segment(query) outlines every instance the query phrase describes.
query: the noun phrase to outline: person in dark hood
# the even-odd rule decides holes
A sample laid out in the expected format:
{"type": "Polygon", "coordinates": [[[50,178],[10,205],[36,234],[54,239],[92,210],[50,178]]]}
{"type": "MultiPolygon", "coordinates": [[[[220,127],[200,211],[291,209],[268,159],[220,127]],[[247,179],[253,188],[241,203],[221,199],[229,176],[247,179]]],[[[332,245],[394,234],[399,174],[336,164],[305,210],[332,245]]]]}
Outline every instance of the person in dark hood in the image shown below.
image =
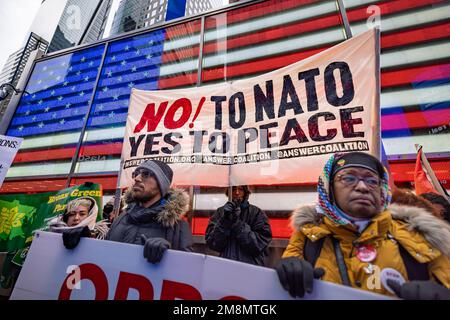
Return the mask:
{"type": "Polygon", "coordinates": [[[247,186],[236,186],[232,188],[232,201],[228,201],[224,206],[219,208],[210,218],[205,237],[206,243],[211,249],[219,252],[221,257],[242,262],[263,266],[266,264],[266,260],[268,253],[268,246],[272,238],[271,230],[267,215],[259,208],[250,204],[248,200],[250,192],[247,186]]]}
{"type": "MultiPolygon", "coordinates": [[[[115,196],[112,196],[106,204],[104,205],[103,210],[103,219],[105,219],[112,223],[116,217],[115,215],[114,208],[115,196]]],[[[122,213],[123,213],[125,206],[124,195],[122,195],[119,203],[119,207],[117,215],[118,216],[122,213]]]]}
{"type": "Polygon", "coordinates": [[[106,240],[133,244],[144,245],[143,255],[150,263],[158,263],[162,258],[165,251],[169,248],[184,251],[192,251],[193,238],[188,223],[181,217],[187,212],[189,204],[189,196],[182,189],[170,189],[173,175],[172,169],[165,163],[155,160],[148,160],[137,167],[132,175],[133,183],[125,195],[126,208],[122,214],[114,220],[107,235],[106,240]]]}
{"type": "Polygon", "coordinates": [[[284,253],[276,268],[281,284],[293,296],[303,297],[305,293],[312,293],[315,278],[372,292],[409,299],[450,299],[450,259],[450,230],[447,225],[422,208],[391,203],[391,193],[389,188],[388,173],[379,160],[368,154],[359,152],[332,155],[326,164],[318,182],[318,202],[314,205],[302,205],[292,213],[291,220],[294,232],[284,253]]]}

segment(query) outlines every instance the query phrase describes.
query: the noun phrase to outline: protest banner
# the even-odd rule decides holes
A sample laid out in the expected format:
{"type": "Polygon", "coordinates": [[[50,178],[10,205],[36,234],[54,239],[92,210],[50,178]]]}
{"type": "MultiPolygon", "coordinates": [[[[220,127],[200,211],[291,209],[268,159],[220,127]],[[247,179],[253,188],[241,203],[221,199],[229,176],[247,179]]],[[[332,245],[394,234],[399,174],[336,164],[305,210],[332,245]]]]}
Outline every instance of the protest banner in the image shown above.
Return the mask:
{"type": "Polygon", "coordinates": [[[363,151],[379,156],[380,149],[379,62],[378,42],[380,33],[376,30],[370,30],[318,54],[278,70],[253,78],[195,88],[170,90],[146,91],[133,89],[131,97],[122,152],[120,187],[130,186],[132,172],[139,164],[148,159],[154,159],[166,162],[174,171],[174,184],[211,186],[287,184],[298,183],[316,183],[324,164],[331,154],[337,152],[363,151]]]}
{"type": "Polygon", "coordinates": [[[8,136],[0,135],[0,187],[1,187],[8,171],[22,143],[24,138],[12,137],[8,136]]]}
{"type": "MultiPolygon", "coordinates": [[[[206,255],[168,250],[159,264],[151,264],[142,255],[143,246],[86,238],[82,238],[79,245],[73,251],[64,248],[60,234],[44,232],[40,231],[32,245],[26,261],[11,297],[12,300],[24,299],[51,300],[83,299],[88,300],[124,300],[128,299],[155,300],[173,300],[177,299],[190,300],[218,300],[239,299],[270,300],[289,300],[293,299],[282,287],[274,270],[267,268],[206,255]]],[[[315,280],[313,293],[305,295],[305,299],[390,299],[389,297],[361,290],[338,285],[323,281],[315,280]]]]}

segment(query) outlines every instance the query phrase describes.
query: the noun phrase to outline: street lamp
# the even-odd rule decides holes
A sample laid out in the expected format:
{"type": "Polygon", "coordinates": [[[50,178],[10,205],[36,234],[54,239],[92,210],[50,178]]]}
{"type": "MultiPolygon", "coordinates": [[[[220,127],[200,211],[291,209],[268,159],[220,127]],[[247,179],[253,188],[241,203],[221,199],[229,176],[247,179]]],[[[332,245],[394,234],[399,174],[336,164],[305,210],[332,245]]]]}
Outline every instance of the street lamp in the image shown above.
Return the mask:
{"type": "Polygon", "coordinates": [[[8,83],[3,83],[5,84],[0,85],[0,101],[4,100],[9,94],[9,90],[6,88],[9,88],[13,90],[16,94],[18,94],[22,92],[21,90],[15,88],[12,84],[8,83]]]}

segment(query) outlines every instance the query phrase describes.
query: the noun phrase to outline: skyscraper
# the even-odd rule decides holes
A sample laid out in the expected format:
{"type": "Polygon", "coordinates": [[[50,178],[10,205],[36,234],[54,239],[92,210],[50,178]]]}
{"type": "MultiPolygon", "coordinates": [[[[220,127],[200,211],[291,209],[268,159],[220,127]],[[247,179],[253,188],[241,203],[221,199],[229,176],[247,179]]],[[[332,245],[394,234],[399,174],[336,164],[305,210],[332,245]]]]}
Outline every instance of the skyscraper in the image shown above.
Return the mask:
{"type": "Polygon", "coordinates": [[[110,9],[112,0],[68,0],[49,46],[48,52],[53,52],[83,43],[93,42],[101,39],[105,29],[106,22],[110,9]]]}
{"type": "MultiPolygon", "coordinates": [[[[121,0],[118,10],[116,11],[111,30],[111,35],[115,35],[150,26],[169,19],[166,18],[167,14],[169,1],[175,1],[173,0],[121,0]]],[[[186,1],[178,1],[181,5],[186,4],[183,11],[185,16],[194,15],[222,6],[222,0],[188,0],[186,1]]]]}
{"type": "MultiPolygon", "coordinates": [[[[9,83],[16,86],[31,53],[33,51],[39,48],[40,50],[45,51],[48,45],[48,44],[45,40],[33,33],[31,33],[27,41],[23,47],[10,55],[7,61],[4,66],[0,75],[0,84],[9,83]]],[[[5,110],[8,105],[11,98],[10,94],[8,97],[0,102],[0,120],[5,110]]]]}
{"type": "Polygon", "coordinates": [[[16,69],[19,64],[21,55],[24,49],[23,47],[18,50],[10,55],[7,60],[0,74],[0,84],[7,83],[11,83],[12,80],[16,69]]]}

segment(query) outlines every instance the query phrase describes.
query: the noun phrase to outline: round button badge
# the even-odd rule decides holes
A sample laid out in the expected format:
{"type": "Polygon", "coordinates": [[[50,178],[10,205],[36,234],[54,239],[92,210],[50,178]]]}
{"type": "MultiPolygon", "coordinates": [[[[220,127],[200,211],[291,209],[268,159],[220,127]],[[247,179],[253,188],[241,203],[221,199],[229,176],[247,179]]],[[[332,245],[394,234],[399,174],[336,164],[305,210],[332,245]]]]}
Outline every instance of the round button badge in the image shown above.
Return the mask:
{"type": "Polygon", "coordinates": [[[371,245],[362,245],[357,248],[357,251],[356,255],[359,260],[363,262],[372,262],[377,256],[377,252],[375,248],[371,245]]]}

